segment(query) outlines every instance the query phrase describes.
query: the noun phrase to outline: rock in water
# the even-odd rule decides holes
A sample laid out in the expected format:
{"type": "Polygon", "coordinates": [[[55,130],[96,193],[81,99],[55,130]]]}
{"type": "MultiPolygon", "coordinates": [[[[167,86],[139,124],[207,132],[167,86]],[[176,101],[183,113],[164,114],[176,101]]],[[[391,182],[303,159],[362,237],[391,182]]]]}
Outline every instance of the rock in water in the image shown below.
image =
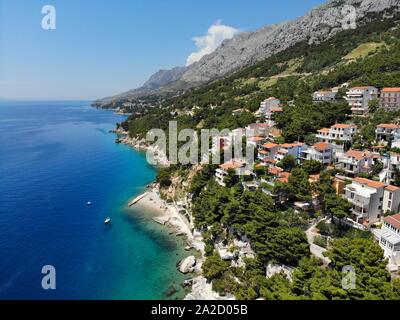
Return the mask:
{"type": "Polygon", "coordinates": [[[166,290],[165,295],[165,296],[169,298],[170,297],[176,293],[177,291],[175,287],[173,286],[171,286],[166,290]]]}
{"type": "Polygon", "coordinates": [[[189,256],[181,261],[178,265],[178,269],[181,273],[185,274],[193,272],[196,264],[196,260],[194,256],[189,256]]]}

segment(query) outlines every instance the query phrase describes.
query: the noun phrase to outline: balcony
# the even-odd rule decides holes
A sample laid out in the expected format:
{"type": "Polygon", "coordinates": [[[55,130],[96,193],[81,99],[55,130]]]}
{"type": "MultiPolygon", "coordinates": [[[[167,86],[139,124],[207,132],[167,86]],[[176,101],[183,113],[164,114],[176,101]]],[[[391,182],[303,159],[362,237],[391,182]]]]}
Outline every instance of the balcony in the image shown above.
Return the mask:
{"type": "Polygon", "coordinates": [[[333,138],[329,135],[316,134],[316,138],[318,139],[333,140],[333,138]]]}
{"type": "Polygon", "coordinates": [[[365,209],[369,207],[370,202],[370,198],[358,194],[354,194],[353,198],[351,195],[351,194],[355,192],[351,190],[347,187],[346,186],[345,191],[346,191],[345,196],[346,199],[353,204],[358,207],[363,208],[365,209]]]}
{"type": "Polygon", "coordinates": [[[358,166],[358,161],[354,159],[346,157],[340,157],[338,160],[338,164],[346,164],[356,166],[358,166]]]}

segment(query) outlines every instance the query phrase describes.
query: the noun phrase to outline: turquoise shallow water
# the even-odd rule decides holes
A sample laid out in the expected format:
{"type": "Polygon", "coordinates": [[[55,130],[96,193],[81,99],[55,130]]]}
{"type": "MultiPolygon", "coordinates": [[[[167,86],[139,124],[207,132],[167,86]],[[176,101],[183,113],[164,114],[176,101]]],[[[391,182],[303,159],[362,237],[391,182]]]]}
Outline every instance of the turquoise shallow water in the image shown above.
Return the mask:
{"type": "Polygon", "coordinates": [[[124,118],[109,112],[91,108],[88,102],[0,102],[0,299],[165,299],[168,290],[172,285],[179,291],[168,299],[181,298],[184,294],[180,285],[184,278],[176,269],[176,262],[186,255],[180,239],[169,236],[169,231],[149,221],[149,216],[142,212],[127,211],[126,204],[130,198],[140,193],[146,185],[154,180],[157,171],[145,161],[145,156],[123,145],[114,144],[115,136],[107,132],[124,118]],[[53,265],[56,269],[56,290],[46,291],[41,288],[41,270],[43,265],[53,265]],[[107,216],[112,217],[112,225],[108,227],[102,223],[107,216]],[[86,206],[87,201],[93,202],[93,206],[86,206]]]}

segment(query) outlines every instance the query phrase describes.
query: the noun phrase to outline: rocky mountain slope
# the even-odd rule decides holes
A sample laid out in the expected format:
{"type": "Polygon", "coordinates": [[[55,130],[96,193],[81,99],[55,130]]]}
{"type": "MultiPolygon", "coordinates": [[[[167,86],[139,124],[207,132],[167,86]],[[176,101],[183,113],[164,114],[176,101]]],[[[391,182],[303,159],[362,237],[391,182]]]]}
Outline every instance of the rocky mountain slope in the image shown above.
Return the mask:
{"type": "Polygon", "coordinates": [[[211,54],[203,57],[200,61],[186,68],[177,68],[161,71],[152,76],[146,84],[142,87],[114,97],[98,100],[95,104],[100,107],[106,107],[115,106],[122,102],[147,95],[169,93],[197,86],[222,77],[242,68],[256,63],[272,55],[280,52],[302,41],[307,41],[311,43],[317,43],[325,41],[344,29],[352,19],[350,6],[354,7],[356,22],[361,20],[371,13],[381,12],[390,8],[400,8],[400,0],[330,0],[325,4],[314,9],[302,17],[295,20],[265,27],[253,32],[244,32],[229,40],[224,41],[218,49],[211,54]]]}

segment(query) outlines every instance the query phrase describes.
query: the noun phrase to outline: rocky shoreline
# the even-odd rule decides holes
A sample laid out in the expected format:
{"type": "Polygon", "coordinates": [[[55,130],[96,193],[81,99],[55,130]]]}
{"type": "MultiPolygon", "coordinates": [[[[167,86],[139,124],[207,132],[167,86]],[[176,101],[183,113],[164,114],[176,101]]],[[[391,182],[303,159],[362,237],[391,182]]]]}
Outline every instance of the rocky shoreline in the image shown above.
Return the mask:
{"type": "Polygon", "coordinates": [[[149,146],[148,142],[144,139],[141,139],[129,136],[129,133],[120,128],[113,131],[118,136],[116,140],[117,143],[122,143],[131,147],[138,151],[146,152],[148,156],[152,159],[153,162],[160,166],[169,166],[169,161],[164,151],[158,148],[153,146],[149,146]]]}
{"type": "MultiPolygon", "coordinates": [[[[148,209],[156,213],[153,221],[168,228],[170,228],[175,235],[185,236],[187,245],[184,249],[188,251],[194,249],[200,253],[200,258],[197,259],[191,255],[177,263],[177,267],[180,272],[186,274],[193,274],[194,278],[186,281],[181,285],[186,286],[192,286],[191,292],[187,294],[184,300],[231,300],[235,298],[231,297],[222,297],[217,293],[212,290],[212,284],[207,282],[206,278],[202,276],[202,265],[205,259],[205,245],[201,233],[195,230],[193,226],[186,217],[179,213],[179,208],[174,204],[169,204],[160,198],[159,187],[156,183],[149,186],[147,191],[135,205],[135,206],[148,209]]],[[[116,142],[125,144],[133,148],[138,151],[148,152],[152,155],[152,159],[160,166],[168,166],[169,162],[167,156],[159,149],[149,146],[147,142],[143,139],[133,138],[125,131],[120,128],[112,132],[118,135],[116,142]]]]}

